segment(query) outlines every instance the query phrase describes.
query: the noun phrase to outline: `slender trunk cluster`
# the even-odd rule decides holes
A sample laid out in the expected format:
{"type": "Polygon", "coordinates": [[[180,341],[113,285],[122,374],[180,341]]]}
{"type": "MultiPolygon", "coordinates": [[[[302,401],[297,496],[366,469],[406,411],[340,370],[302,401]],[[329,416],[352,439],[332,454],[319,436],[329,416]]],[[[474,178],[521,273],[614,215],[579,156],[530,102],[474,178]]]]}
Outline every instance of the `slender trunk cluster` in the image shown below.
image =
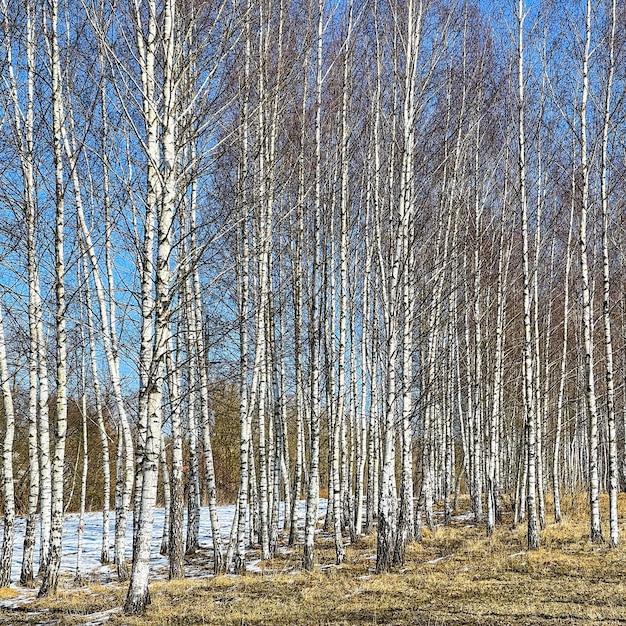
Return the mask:
{"type": "Polygon", "coordinates": [[[125,606],[128,615],[146,612],[155,506],[166,507],[161,549],[168,557],[170,578],[186,576],[186,557],[209,547],[214,572],[245,572],[250,547],[269,560],[283,543],[301,551],[303,570],[315,569],[320,512],[333,539],[335,564],[349,560],[351,543],[376,529],[376,572],[403,565],[410,541],[426,539],[440,520],[449,525],[464,502],[489,536],[500,522],[527,523],[528,549],[537,550],[553,504],[555,522],[564,518],[564,490],[589,492],[591,541],[601,541],[601,491],[608,491],[609,543],[619,545],[617,495],[625,394],[619,392],[625,356],[621,343],[626,317],[616,315],[624,257],[621,212],[624,116],[619,11],[616,1],[556,7],[550,23],[523,0],[507,15],[482,4],[414,0],[373,3],[277,0],[210,1],[184,6],[173,0],[125,0],[114,7],[74,0],[16,4],[1,0],[4,93],[2,231],[0,355],[4,536],[0,564],[0,585],[9,585],[14,541],[24,541],[20,583],[31,586],[40,574],[42,597],[58,589],[65,508],[79,511],[76,581],[84,577],[85,516],[90,505],[102,510],[101,562],[113,561],[120,581],[130,580],[125,606]],[[228,538],[220,524],[217,505],[228,499],[235,507],[228,538]],[[14,537],[15,516],[26,515],[25,537],[14,537]],[[202,515],[208,515],[212,536],[201,536],[202,515]],[[512,498],[513,520],[503,503],[512,498]]]}

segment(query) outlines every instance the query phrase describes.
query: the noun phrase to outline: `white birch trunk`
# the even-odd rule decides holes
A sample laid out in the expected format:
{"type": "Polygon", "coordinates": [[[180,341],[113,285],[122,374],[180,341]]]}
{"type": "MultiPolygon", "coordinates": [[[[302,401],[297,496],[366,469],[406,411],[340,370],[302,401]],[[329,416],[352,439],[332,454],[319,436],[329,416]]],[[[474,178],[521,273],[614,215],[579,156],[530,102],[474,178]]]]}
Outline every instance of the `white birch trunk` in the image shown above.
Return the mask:
{"type": "Polygon", "coordinates": [[[183,534],[184,495],[183,472],[183,438],[181,422],[181,406],[178,350],[174,346],[173,338],[170,338],[166,355],[167,377],[169,396],[171,436],[170,509],[170,520],[168,550],[169,562],[169,580],[184,578],[184,559],[185,547],[183,534]]]}
{"type": "Polygon", "coordinates": [[[394,549],[393,560],[394,564],[404,564],[406,545],[413,537],[414,524],[412,420],[413,350],[414,297],[414,266],[412,244],[414,206],[413,155],[415,140],[416,109],[415,96],[415,84],[417,68],[417,60],[420,52],[421,28],[423,17],[423,2],[419,0],[416,4],[411,0],[408,4],[405,61],[405,74],[403,116],[403,141],[402,166],[400,186],[399,210],[401,223],[401,242],[399,248],[403,266],[401,270],[402,279],[400,288],[402,301],[402,327],[399,331],[402,339],[401,426],[401,455],[400,506],[398,514],[398,526],[394,549]]]}
{"type": "MultiPolygon", "coordinates": [[[[81,486],[79,510],[79,515],[77,527],[77,543],[76,568],[74,580],[75,584],[79,585],[83,585],[82,563],[85,523],[86,496],[89,466],[88,457],[87,403],[85,372],[86,366],[85,359],[83,350],[81,369],[81,402],[80,406],[82,427],[81,432],[82,463],[81,480],[81,486]]],[[[82,341],[83,347],[86,340],[83,332],[82,341]]],[[[85,278],[87,273],[85,270],[85,278]]]]}
{"type": "Polygon", "coordinates": [[[5,428],[2,451],[3,513],[4,511],[2,549],[0,560],[0,588],[8,587],[11,582],[11,569],[13,561],[13,554],[15,534],[15,508],[13,462],[13,447],[15,431],[15,419],[12,392],[7,360],[2,308],[0,303],[0,380],[2,392],[2,405],[5,424],[5,428]]]}
{"type": "Polygon", "coordinates": [[[217,491],[211,439],[211,429],[214,418],[210,401],[208,375],[206,359],[206,351],[202,326],[202,305],[199,273],[196,261],[196,244],[193,233],[195,232],[193,212],[192,213],[192,238],[193,280],[192,284],[193,292],[193,314],[189,315],[193,331],[199,381],[200,411],[200,426],[202,441],[202,447],[205,464],[206,484],[209,503],[214,561],[214,570],[216,574],[222,572],[225,566],[217,507],[217,491]]]}
{"type": "Polygon", "coordinates": [[[526,180],[526,151],[524,124],[524,109],[525,105],[524,88],[524,42],[523,38],[525,14],[524,0],[519,0],[518,7],[518,119],[518,156],[523,248],[523,288],[524,310],[524,359],[523,363],[524,379],[525,418],[527,461],[527,501],[528,515],[527,538],[529,550],[539,550],[539,540],[536,505],[536,431],[534,382],[532,356],[531,315],[528,216],[526,180]]]}
{"type": "Polygon", "coordinates": [[[482,336],[481,313],[481,268],[479,256],[479,248],[481,241],[482,202],[478,186],[479,166],[480,168],[479,156],[481,132],[480,113],[481,102],[478,109],[479,120],[476,124],[476,141],[474,158],[474,174],[476,178],[474,204],[475,246],[473,252],[473,286],[472,301],[474,350],[473,359],[473,393],[470,397],[472,402],[470,415],[472,436],[471,440],[472,446],[471,458],[472,476],[471,502],[475,523],[483,523],[483,506],[482,502],[483,482],[483,423],[482,398],[483,392],[482,369],[482,336]]]}
{"type": "Polygon", "coordinates": [[[160,549],[160,554],[165,556],[169,555],[170,537],[171,511],[171,486],[170,475],[167,460],[167,454],[165,444],[162,436],[160,448],[160,465],[162,476],[162,480],[164,500],[164,519],[162,537],[160,549]]]}
{"type": "Polygon", "coordinates": [[[217,493],[210,431],[211,423],[214,419],[212,411],[208,409],[202,413],[203,419],[202,426],[203,446],[206,468],[206,482],[209,499],[209,503],[214,557],[214,571],[216,574],[221,572],[225,566],[217,509],[217,493]]]}
{"type": "MultiPolygon", "coordinates": [[[[541,394],[541,373],[539,314],[539,265],[540,257],[543,197],[543,180],[541,134],[541,127],[537,131],[538,136],[537,143],[537,179],[536,186],[537,190],[535,226],[534,257],[532,276],[532,292],[531,301],[534,350],[533,363],[534,367],[533,371],[535,383],[534,391],[536,430],[536,472],[537,476],[536,485],[537,490],[538,518],[539,528],[542,532],[545,528],[545,507],[543,483],[543,415],[544,409],[541,394]]],[[[543,103],[541,103],[539,114],[539,126],[543,113],[543,103]]],[[[545,380],[549,379],[547,368],[543,373],[545,380]]],[[[547,328],[547,341],[549,341],[549,322],[547,328]]]]}
{"type": "Polygon", "coordinates": [[[86,298],[88,335],[91,370],[93,379],[94,395],[98,430],[102,452],[103,494],[103,526],[100,563],[106,564],[110,562],[110,520],[111,479],[109,441],[104,418],[96,348],[94,321],[92,307],[90,285],[86,284],[86,298]]]}
{"type": "MultiPolygon", "coordinates": [[[[154,250],[155,246],[155,222],[157,218],[157,206],[163,193],[162,182],[158,169],[161,160],[159,141],[160,124],[157,109],[157,89],[155,67],[155,56],[157,49],[157,8],[155,0],[147,0],[147,15],[142,13],[143,0],[134,0],[134,23],[141,76],[143,119],[145,129],[146,191],[143,243],[140,257],[141,303],[141,333],[139,357],[139,370],[140,388],[138,405],[137,450],[135,473],[135,490],[133,520],[133,545],[135,544],[141,504],[143,472],[143,453],[146,443],[149,414],[148,405],[150,377],[152,373],[154,323],[152,316],[156,306],[153,291],[155,276],[154,250]],[[144,34],[143,15],[147,18],[144,34]]],[[[116,560],[119,580],[128,579],[128,572],[123,556],[125,534],[125,517],[128,511],[126,503],[130,504],[131,491],[125,480],[121,506],[116,512],[116,560]]]]}
{"type": "Polygon", "coordinates": [[[185,545],[185,554],[193,554],[199,549],[200,501],[200,485],[198,449],[198,427],[196,415],[196,399],[197,373],[193,362],[189,370],[189,386],[187,406],[187,425],[189,445],[189,485],[187,531],[185,545]]]}
{"type": "MultiPolygon", "coordinates": [[[[279,312],[280,334],[280,386],[279,393],[280,411],[279,420],[277,426],[279,430],[277,434],[280,444],[280,459],[279,457],[280,468],[279,472],[283,486],[283,491],[284,509],[282,531],[290,528],[289,517],[292,508],[291,501],[292,494],[291,489],[290,464],[289,444],[290,436],[288,425],[288,408],[286,398],[288,397],[287,386],[287,358],[284,339],[286,335],[286,330],[284,324],[284,316],[279,312]]],[[[276,502],[277,508],[281,500],[279,491],[276,502]]]]}
{"type": "MultiPolygon", "coordinates": [[[[344,42],[343,84],[341,106],[340,175],[340,266],[339,321],[339,344],[337,358],[337,397],[333,428],[332,480],[335,550],[335,559],[337,566],[345,560],[345,550],[342,534],[342,513],[345,494],[342,484],[339,464],[341,455],[346,453],[345,447],[341,445],[343,432],[345,432],[347,356],[348,278],[348,215],[349,135],[348,116],[349,64],[352,30],[353,2],[350,0],[348,8],[348,19],[347,32],[344,42]]],[[[331,303],[336,300],[331,294],[331,303]]]]}
{"type": "Polygon", "coordinates": [[[600,520],[598,461],[598,420],[595,387],[593,347],[593,327],[592,304],[590,290],[590,278],[588,265],[587,222],[589,207],[589,188],[590,168],[588,160],[587,139],[587,106],[589,94],[589,61],[591,54],[591,19],[592,5],[591,0],[586,0],[585,25],[585,41],[582,74],[582,88],[580,114],[580,151],[582,181],[579,235],[583,321],[584,364],[589,446],[588,455],[590,518],[590,538],[593,543],[603,542],[600,520]]]}
{"type": "Polygon", "coordinates": [[[314,200],[314,255],[311,285],[312,289],[310,319],[310,424],[309,477],[307,489],[305,528],[305,539],[302,562],[303,570],[312,571],[314,563],[314,541],[317,522],[319,498],[320,414],[320,348],[322,323],[319,298],[321,262],[321,140],[322,91],[323,81],[322,73],[323,63],[322,53],[325,0],[318,0],[317,31],[317,51],[315,89],[315,177],[314,200]]]}
{"type": "Polygon", "coordinates": [[[603,308],[604,343],[606,364],[607,416],[609,443],[609,514],[610,534],[609,543],[611,547],[617,547],[619,540],[618,515],[618,493],[619,489],[615,408],[614,374],[610,306],[610,273],[609,250],[609,159],[608,155],[609,141],[609,129],[611,122],[611,95],[615,64],[616,0],[612,0],[610,6],[610,32],[608,44],[609,66],[604,105],[604,114],[602,140],[601,175],[602,233],[603,285],[603,308]]]}
{"type": "Polygon", "coordinates": [[[55,594],[57,590],[62,547],[63,516],[64,512],[63,503],[64,487],[63,480],[67,423],[67,350],[66,327],[65,268],[64,233],[65,221],[65,204],[64,199],[65,187],[63,165],[62,127],[64,116],[62,98],[61,67],[58,34],[58,0],[52,0],[51,6],[50,25],[46,24],[47,35],[50,41],[49,56],[51,75],[51,92],[53,123],[53,155],[55,174],[55,204],[56,208],[55,225],[55,281],[56,303],[55,321],[56,333],[56,403],[54,455],[52,461],[52,471],[50,545],[43,580],[38,593],[39,597],[55,594]]]}
{"type": "MultiPolygon", "coordinates": [[[[9,76],[9,84],[13,109],[13,125],[17,139],[23,186],[23,198],[27,237],[26,246],[28,281],[28,310],[29,344],[28,366],[29,372],[28,435],[29,483],[27,515],[20,580],[21,585],[31,585],[34,579],[34,555],[37,505],[40,493],[40,463],[42,480],[46,477],[47,499],[42,492],[42,508],[49,502],[50,484],[49,448],[44,440],[38,441],[38,391],[45,405],[44,414],[47,420],[47,370],[45,363],[40,367],[40,358],[46,351],[38,343],[43,337],[43,325],[35,240],[36,204],[33,149],[34,151],[34,95],[35,43],[34,6],[28,0],[25,4],[26,20],[27,99],[25,116],[22,111],[19,100],[16,76],[13,64],[11,32],[5,21],[6,62],[9,76]],[[40,373],[45,375],[46,381],[38,381],[40,373]]],[[[49,525],[49,505],[46,510],[46,523],[42,524],[41,537],[42,555],[47,552],[49,525]]],[[[3,5],[5,13],[9,10],[5,1],[3,5]]],[[[40,564],[45,560],[40,557],[40,564]]]]}
{"type": "MultiPolygon", "coordinates": [[[[245,213],[240,217],[241,223],[241,230],[240,237],[242,250],[239,268],[238,293],[239,305],[239,331],[240,353],[239,390],[239,413],[240,435],[239,463],[240,471],[240,481],[238,497],[237,540],[233,568],[235,573],[244,573],[246,566],[246,517],[248,506],[249,477],[250,431],[250,419],[248,413],[248,341],[247,320],[249,312],[249,257],[245,213]]],[[[247,158],[247,149],[244,149],[244,162],[247,158]]],[[[244,138],[244,148],[248,144],[244,138]]],[[[246,177],[243,177],[244,181],[244,189],[246,177]]]]}
{"type": "MultiPolygon", "coordinates": [[[[363,279],[362,302],[362,318],[360,352],[361,368],[360,401],[359,412],[357,418],[357,452],[356,459],[355,520],[354,525],[356,538],[363,534],[364,528],[363,509],[366,489],[365,478],[365,470],[368,457],[368,437],[367,412],[368,378],[370,383],[374,380],[368,351],[371,329],[369,319],[370,297],[370,286],[372,266],[372,253],[370,246],[369,218],[371,213],[371,186],[367,185],[367,190],[364,249],[365,247],[365,265],[363,279]]],[[[353,351],[356,352],[356,340],[353,340],[353,351]]],[[[354,399],[356,403],[356,393],[354,399]]]]}
{"type": "Polygon", "coordinates": [[[239,368],[239,425],[240,435],[239,462],[240,480],[237,504],[237,519],[232,522],[237,524],[236,546],[234,553],[233,572],[242,574],[246,568],[246,517],[248,513],[250,437],[250,425],[248,387],[249,370],[248,363],[248,326],[250,288],[249,281],[248,206],[249,172],[248,168],[249,154],[249,129],[251,45],[251,0],[248,0],[245,17],[245,49],[243,83],[240,88],[243,100],[242,107],[240,185],[239,194],[240,198],[239,213],[240,228],[238,234],[240,250],[237,261],[237,285],[239,324],[239,347],[240,351],[239,368]]]}
{"type": "MultiPolygon", "coordinates": [[[[135,542],[133,548],[133,563],[129,587],[124,608],[126,614],[143,614],[150,599],[148,586],[150,547],[157,491],[157,483],[162,421],[162,401],[165,363],[170,333],[170,269],[174,215],[177,193],[175,123],[176,90],[174,71],[175,38],[174,34],[175,14],[175,1],[167,0],[163,11],[162,40],[164,48],[162,134],[161,141],[163,154],[162,165],[162,191],[157,214],[158,240],[155,281],[155,313],[153,350],[149,365],[147,386],[139,392],[145,395],[146,416],[144,437],[139,443],[142,453],[139,512],[135,512],[136,520],[135,542]]],[[[155,32],[157,15],[154,0],[150,0],[150,31],[155,32]]],[[[148,180],[149,187],[156,187],[155,181],[148,180]]],[[[148,82],[152,82],[154,76],[148,76],[148,82]]],[[[147,219],[151,218],[149,207],[147,219]]],[[[138,31],[138,40],[143,36],[138,31]]],[[[150,101],[148,109],[154,105],[150,101]]]]}
{"type": "Polygon", "coordinates": [[[569,285],[571,265],[571,247],[573,235],[575,200],[575,180],[574,173],[572,173],[572,194],[566,250],[563,297],[563,340],[560,364],[560,376],[556,412],[555,438],[553,456],[553,493],[555,522],[558,523],[562,521],[560,487],[561,476],[560,474],[561,446],[565,387],[567,368],[567,359],[569,324],[569,285]]]}
{"type": "MultiPolygon", "coordinates": [[[[498,508],[499,488],[496,467],[499,450],[499,418],[501,410],[502,378],[502,369],[504,358],[504,349],[503,351],[505,320],[504,293],[505,278],[504,273],[504,216],[503,214],[499,242],[499,249],[496,306],[496,337],[491,416],[490,425],[489,454],[487,466],[488,477],[487,492],[487,516],[486,533],[487,537],[492,536],[498,514],[498,508]]],[[[507,194],[505,188],[503,206],[507,206],[507,194]]]]}
{"type": "MultiPolygon", "coordinates": [[[[298,200],[296,225],[293,278],[294,343],[295,408],[296,414],[296,447],[292,497],[291,501],[290,526],[288,546],[293,546],[296,540],[298,520],[298,506],[302,487],[303,469],[305,461],[304,426],[306,406],[305,399],[305,381],[303,369],[303,340],[302,336],[304,307],[303,288],[304,271],[303,264],[304,228],[305,174],[305,154],[306,126],[303,122],[301,129],[299,163],[298,200]]],[[[304,121],[306,114],[308,88],[308,81],[305,79],[303,87],[301,113],[304,121]]],[[[308,66],[308,50],[304,60],[304,74],[308,66]]],[[[310,421],[307,416],[306,422],[310,421]]]]}

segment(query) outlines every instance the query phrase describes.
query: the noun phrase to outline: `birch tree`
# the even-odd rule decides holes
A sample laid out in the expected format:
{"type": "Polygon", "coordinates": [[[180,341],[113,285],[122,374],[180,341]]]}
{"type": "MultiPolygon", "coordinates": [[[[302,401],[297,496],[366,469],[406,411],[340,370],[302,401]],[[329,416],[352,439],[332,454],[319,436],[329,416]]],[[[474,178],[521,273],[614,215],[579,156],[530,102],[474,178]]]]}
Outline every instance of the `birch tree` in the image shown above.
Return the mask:
{"type": "Polygon", "coordinates": [[[565,254],[564,289],[563,296],[563,340],[561,354],[559,387],[557,400],[555,434],[553,456],[553,493],[555,522],[559,524],[562,520],[560,491],[561,445],[566,378],[567,374],[567,363],[569,332],[569,318],[570,312],[569,301],[572,254],[571,250],[574,226],[575,194],[575,177],[572,171],[571,197],[568,230],[565,254]]]}
{"type": "Polygon", "coordinates": [[[251,57],[251,0],[248,0],[244,25],[244,68],[243,79],[239,91],[241,95],[240,152],[240,159],[237,195],[239,228],[237,233],[238,251],[236,268],[237,274],[237,293],[239,332],[239,421],[240,433],[239,466],[240,480],[237,504],[237,518],[232,522],[237,524],[237,534],[233,568],[236,573],[244,573],[246,566],[246,515],[248,506],[250,439],[250,425],[248,387],[248,325],[250,288],[249,279],[249,250],[247,226],[248,222],[247,212],[249,187],[249,129],[251,57]]]}
{"type": "Polygon", "coordinates": [[[169,565],[169,579],[179,579],[184,577],[183,563],[185,548],[183,536],[184,493],[183,474],[183,436],[181,422],[181,409],[179,349],[174,344],[174,339],[170,336],[165,358],[167,370],[167,376],[171,433],[170,514],[168,549],[169,565]]]}
{"type": "Polygon", "coordinates": [[[100,562],[104,564],[110,563],[110,515],[111,479],[109,438],[106,427],[102,402],[102,397],[96,348],[95,333],[95,322],[93,314],[90,284],[87,281],[86,290],[86,301],[89,353],[91,369],[91,374],[93,378],[93,387],[97,424],[102,453],[103,490],[102,499],[102,523],[103,527],[100,562]]]}
{"type": "MultiPolygon", "coordinates": [[[[420,46],[424,6],[421,0],[417,2],[410,1],[407,6],[407,21],[405,38],[404,97],[402,115],[402,129],[403,135],[398,209],[400,222],[396,253],[401,257],[396,261],[403,265],[397,269],[401,272],[401,285],[397,284],[398,296],[394,294],[396,269],[392,270],[391,298],[401,298],[402,316],[402,326],[399,330],[402,342],[401,412],[402,416],[401,437],[401,457],[400,504],[397,533],[393,549],[393,563],[403,564],[407,542],[413,538],[413,462],[412,431],[413,335],[414,309],[413,276],[414,267],[412,262],[413,254],[411,243],[413,236],[413,222],[415,214],[415,191],[413,155],[415,142],[416,108],[415,86],[420,46]]],[[[379,556],[377,551],[377,569],[379,569],[379,556]]]]}
{"type": "Polygon", "coordinates": [[[26,20],[26,103],[22,105],[19,91],[18,74],[15,69],[12,32],[9,22],[8,4],[3,4],[6,59],[12,108],[11,124],[16,138],[23,186],[23,207],[26,226],[26,259],[28,279],[29,379],[28,439],[29,455],[29,495],[20,582],[25,585],[32,584],[34,577],[34,555],[37,505],[41,490],[40,567],[43,572],[47,557],[50,522],[50,465],[48,427],[48,378],[43,328],[43,318],[36,246],[36,232],[37,210],[35,183],[35,156],[34,152],[35,58],[36,48],[35,25],[36,10],[32,3],[28,1],[25,6],[26,20]]]}
{"type": "Polygon", "coordinates": [[[314,542],[319,502],[320,416],[320,351],[322,322],[320,318],[320,305],[321,239],[322,208],[321,187],[322,183],[321,158],[322,93],[323,81],[323,45],[325,0],[317,0],[317,11],[315,101],[314,144],[315,148],[314,163],[315,170],[314,189],[314,214],[313,221],[314,237],[313,264],[311,278],[311,295],[309,340],[310,344],[310,431],[309,472],[307,490],[305,528],[305,539],[302,562],[303,570],[312,571],[314,563],[314,542]]]}
{"type": "MultiPolygon", "coordinates": [[[[84,542],[87,487],[89,466],[88,453],[88,429],[87,424],[88,418],[86,372],[86,361],[85,357],[86,347],[86,337],[84,331],[85,320],[83,312],[83,327],[81,330],[81,342],[80,385],[81,445],[79,449],[82,454],[82,458],[79,514],[77,522],[77,536],[76,567],[74,581],[77,584],[83,584],[83,565],[82,561],[84,542]]],[[[83,284],[86,280],[87,272],[85,267],[83,278],[83,284]]]]}
{"type": "Polygon", "coordinates": [[[55,594],[57,590],[62,551],[63,516],[64,512],[63,504],[64,486],[63,481],[67,424],[67,358],[65,276],[65,251],[64,240],[65,218],[65,187],[63,157],[62,128],[64,113],[63,109],[61,67],[58,32],[59,4],[57,0],[52,0],[51,7],[50,21],[47,25],[47,36],[49,40],[49,56],[51,76],[51,91],[53,122],[53,156],[55,176],[55,279],[56,301],[55,321],[56,333],[56,402],[54,455],[52,460],[51,513],[50,547],[43,579],[39,592],[39,597],[55,594]]]}
{"type": "MultiPolygon", "coordinates": [[[[162,191],[157,203],[156,220],[158,241],[155,265],[155,302],[154,335],[149,362],[141,363],[147,374],[147,384],[142,390],[147,414],[141,416],[143,433],[139,443],[141,447],[141,473],[139,507],[133,553],[133,561],[129,587],[124,609],[127,614],[143,614],[150,599],[148,587],[150,544],[154,517],[161,436],[164,371],[170,332],[169,326],[170,308],[170,268],[172,249],[172,231],[176,198],[176,167],[175,124],[176,88],[174,79],[175,27],[175,2],[168,0],[164,8],[161,36],[163,55],[162,95],[163,99],[162,130],[163,170],[159,172],[153,167],[148,168],[148,188],[162,191]]],[[[156,2],[149,0],[148,29],[149,34],[143,69],[144,83],[154,94],[154,38],[157,27],[156,2]]],[[[154,101],[144,102],[148,132],[154,131],[151,120],[155,119],[154,101]]],[[[136,10],[138,47],[142,50],[144,43],[141,28],[141,13],[136,10]]],[[[152,217],[152,202],[148,201],[146,224],[152,217]]],[[[151,237],[150,228],[146,227],[146,236],[151,237]]],[[[161,163],[159,158],[153,163],[161,163]]],[[[144,323],[143,332],[148,327],[144,323]]],[[[144,343],[149,339],[142,337],[144,343]]]]}
{"type": "Polygon", "coordinates": [[[590,170],[588,147],[587,107],[589,96],[589,66],[591,54],[591,30],[592,8],[591,0],[586,0],[584,23],[584,47],[582,69],[582,85],[579,120],[580,167],[582,180],[581,187],[579,241],[581,276],[581,293],[583,316],[584,366],[586,405],[588,420],[589,454],[588,458],[589,469],[590,536],[593,543],[603,542],[600,520],[598,460],[598,421],[595,385],[593,346],[593,324],[587,237],[587,222],[590,202],[589,198],[590,170]]]}
{"type": "Polygon", "coordinates": [[[608,75],[606,80],[602,131],[601,174],[602,240],[603,299],[602,304],[604,335],[604,344],[606,364],[606,398],[609,444],[609,513],[610,535],[609,542],[611,547],[617,547],[619,540],[618,517],[618,468],[616,432],[613,348],[610,309],[611,300],[610,291],[609,236],[609,207],[610,201],[608,180],[609,166],[608,160],[609,132],[611,124],[611,99],[615,65],[616,1],[611,0],[610,7],[608,50],[608,75]]]}
{"type": "Polygon", "coordinates": [[[11,571],[13,560],[15,533],[15,508],[13,458],[13,447],[15,432],[15,418],[13,402],[13,397],[7,359],[5,335],[2,308],[0,304],[0,378],[2,390],[2,405],[5,423],[5,429],[2,448],[2,471],[4,515],[2,549],[0,560],[0,587],[9,587],[11,580],[11,571]]]}
{"type": "Polygon", "coordinates": [[[517,10],[518,32],[517,64],[518,92],[518,166],[523,254],[524,347],[523,352],[525,429],[527,456],[527,538],[529,550],[537,550],[539,546],[539,538],[536,505],[536,433],[535,400],[532,353],[530,275],[528,217],[526,178],[527,173],[525,127],[525,98],[524,87],[525,83],[524,64],[524,26],[526,11],[524,0],[519,0],[517,10]]]}

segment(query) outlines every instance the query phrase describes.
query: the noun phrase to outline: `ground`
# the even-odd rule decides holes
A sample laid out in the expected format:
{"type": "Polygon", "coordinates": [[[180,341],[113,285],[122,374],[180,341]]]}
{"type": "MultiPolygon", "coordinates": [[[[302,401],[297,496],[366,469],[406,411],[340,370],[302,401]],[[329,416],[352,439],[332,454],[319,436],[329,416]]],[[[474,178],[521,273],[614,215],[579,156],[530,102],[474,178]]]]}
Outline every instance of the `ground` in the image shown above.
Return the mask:
{"type": "MultiPolygon", "coordinates": [[[[485,538],[484,527],[474,525],[466,515],[458,515],[450,527],[439,526],[431,533],[426,531],[423,541],[409,546],[405,565],[390,574],[375,575],[375,538],[364,538],[347,548],[347,562],[339,567],[332,565],[334,556],[332,537],[321,533],[316,554],[317,567],[312,573],[300,572],[301,548],[282,549],[278,558],[260,564],[260,571],[240,576],[209,576],[210,552],[203,550],[191,559],[187,568],[198,577],[172,582],[157,580],[151,586],[152,602],[144,619],[128,618],[119,610],[125,595],[126,585],[97,583],[76,589],[69,577],[55,599],[13,601],[9,596],[19,593],[14,588],[5,590],[0,624],[106,624],[111,626],[149,624],[176,625],[201,624],[230,625],[345,625],[370,624],[442,626],[447,625],[567,625],[626,624],[626,547],[613,548],[589,543],[584,495],[566,497],[563,523],[549,523],[541,535],[541,550],[532,553],[525,550],[525,526],[512,529],[509,515],[491,538],[485,538]]],[[[626,495],[620,497],[621,519],[626,511],[626,495]]],[[[619,527],[626,542],[626,525],[619,527]]]]}

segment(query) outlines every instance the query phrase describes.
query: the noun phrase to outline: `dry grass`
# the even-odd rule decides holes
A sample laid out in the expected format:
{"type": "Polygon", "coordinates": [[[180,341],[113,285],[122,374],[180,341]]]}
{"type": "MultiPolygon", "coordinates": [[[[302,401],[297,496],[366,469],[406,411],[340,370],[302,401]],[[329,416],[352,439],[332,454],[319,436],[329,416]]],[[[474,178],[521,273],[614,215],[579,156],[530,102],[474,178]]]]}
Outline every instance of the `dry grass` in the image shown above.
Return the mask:
{"type": "MultiPolygon", "coordinates": [[[[560,525],[550,524],[541,535],[542,548],[533,554],[525,551],[525,527],[512,528],[506,522],[489,538],[484,537],[484,529],[463,521],[427,534],[422,543],[409,546],[405,566],[388,575],[374,575],[376,541],[368,537],[347,548],[348,561],[340,567],[331,566],[334,554],[331,538],[321,538],[315,559],[323,565],[310,574],[299,570],[300,549],[282,552],[277,558],[262,564],[264,573],[154,583],[151,587],[152,601],[145,619],[127,618],[117,609],[123,601],[125,589],[122,585],[92,586],[87,589],[62,591],[56,598],[29,603],[20,610],[0,613],[0,622],[78,624],[103,620],[114,626],[156,624],[171,626],[193,624],[238,625],[300,625],[411,624],[435,626],[466,624],[481,625],[565,625],[626,624],[626,548],[609,549],[607,545],[592,545],[588,540],[585,497],[575,497],[565,504],[571,516],[560,525]]],[[[626,498],[620,501],[621,513],[626,513],[626,498]]],[[[620,530],[626,538],[626,526],[620,530]]]]}
{"type": "Polygon", "coordinates": [[[20,595],[18,590],[11,588],[0,588],[0,600],[9,600],[17,597],[20,595]]]}

